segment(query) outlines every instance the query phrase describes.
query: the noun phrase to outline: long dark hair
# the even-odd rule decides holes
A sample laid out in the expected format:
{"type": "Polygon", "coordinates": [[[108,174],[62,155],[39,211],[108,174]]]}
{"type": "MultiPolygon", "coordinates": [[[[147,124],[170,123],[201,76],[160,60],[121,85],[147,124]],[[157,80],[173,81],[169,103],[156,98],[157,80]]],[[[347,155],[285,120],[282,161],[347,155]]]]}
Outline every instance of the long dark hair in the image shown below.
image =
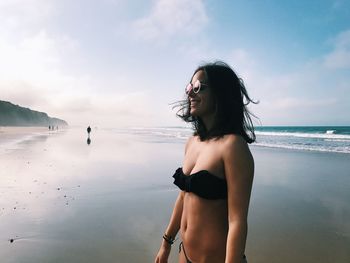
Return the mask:
{"type": "Polygon", "coordinates": [[[236,134],[240,135],[245,139],[247,143],[251,143],[255,141],[256,137],[254,131],[254,127],[250,115],[257,117],[248,111],[247,106],[250,102],[256,104],[259,102],[254,102],[249,96],[245,87],[242,79],[238,77],[236,73],[225,63],[221,61],[218,61],[202,65],[197,68],[191,78],[199,71],[203,71],[206,75],[207,81],[212,92],[216,106],[216,113],[213,127],[208,131],[200,117],[192,116],[190,113],[190,105],[188,97],[183,100],[178,102],[174,107],[180,107],[176,114],[179,117],[185,121],[192,124],[194,131],[194,135],[198,135],[201,141],[212,139],[219,138],[227,134],[236,134]]]}

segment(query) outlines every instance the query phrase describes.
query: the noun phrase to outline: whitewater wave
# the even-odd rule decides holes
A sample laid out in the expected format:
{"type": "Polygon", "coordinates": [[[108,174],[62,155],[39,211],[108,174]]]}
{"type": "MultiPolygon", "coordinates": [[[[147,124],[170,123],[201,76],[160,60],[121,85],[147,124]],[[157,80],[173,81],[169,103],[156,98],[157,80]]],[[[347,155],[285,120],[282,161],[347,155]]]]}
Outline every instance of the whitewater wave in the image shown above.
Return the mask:
{"type": "Polygon", "coordinates": [[[134,133],[158,137],[169,138],[174,138],[184,140],[188,139],[191,135],[192,133],[192,129],[184,127],[134,127],[127,129],[130,131],[134,133]]]}
{"type": "Polygon", "coordinates": [[[290,132],[269,132],[255,131],[256,135],[267,136],[278,136],[291,137],[310,138],[330,139],[341,139],[346,140],[350,142],[350,135],[339,134],[329,133],[310,133],[290,132]]]}
{"type": "Polygon", "coordinates": [[[278,148],[296,150],[304,150],[308,151],[325,152],[344,153],[350,153],[350,147],[335,147],[331,148],[327,147],[316,146],[298,145],[287,145],[283,144],[267,143],[255,143],[254,145],[263,147],[274,148],[278,148]]]}
{"type": "MultiPolygon", "coordinates": [[[[282,131],[256,131],[257,141],[251,145],[256,146],[275,148],[279,148],[295,150],[314,151],[336,153],[343,153],[350,154],[350,134],[335,134],[335,130],[328,129],[330,130],[325,130],[321,133],[282,131]]],[[[184,141],[190,137],[193,132],[191,128],[177,127],[135,127],[131,129],[127,129],[127,132],[132,134],[144,136],[152,138],[162,138],[166,141],[170,142],[179,140],[184,141]]]]}

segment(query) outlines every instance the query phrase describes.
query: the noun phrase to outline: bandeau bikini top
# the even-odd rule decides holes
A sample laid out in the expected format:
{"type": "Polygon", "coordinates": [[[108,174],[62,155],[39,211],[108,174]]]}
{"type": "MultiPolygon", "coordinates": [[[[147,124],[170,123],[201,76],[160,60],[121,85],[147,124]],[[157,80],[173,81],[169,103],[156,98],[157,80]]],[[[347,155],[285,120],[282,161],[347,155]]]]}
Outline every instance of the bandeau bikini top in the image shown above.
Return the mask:
{"type": "Polygon", "coordinates": [[[206,170],[202,170],[197,172],[190,175],[185,175],[181,167],[175,171],[175,173],[173,176],[174,180],[174,184],[178,186],[182,190],[187,192],[191,192],[203,198],[208,199],[227,199],[227,185],[226,180],[218,177],[212,174],[206,170]]]}

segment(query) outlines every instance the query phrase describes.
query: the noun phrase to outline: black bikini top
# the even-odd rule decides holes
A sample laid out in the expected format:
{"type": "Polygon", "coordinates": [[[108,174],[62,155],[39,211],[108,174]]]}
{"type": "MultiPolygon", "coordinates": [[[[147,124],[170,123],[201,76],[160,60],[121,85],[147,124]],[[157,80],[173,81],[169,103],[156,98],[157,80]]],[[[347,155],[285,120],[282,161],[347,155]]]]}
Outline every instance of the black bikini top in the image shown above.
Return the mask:
{"type": "Polygon", "coordinates": [[[181,167],[175,171],[175,173],[173,176],[174,180],[174,184],[178,186],[182,190],[187,192],[191,192],[203,198],[208,199],[227,199],[227,185],[226,180],[218,177],[212,174],[206,170],[202,170],[197,172],[190,175],[185,175],[181,167]]]}

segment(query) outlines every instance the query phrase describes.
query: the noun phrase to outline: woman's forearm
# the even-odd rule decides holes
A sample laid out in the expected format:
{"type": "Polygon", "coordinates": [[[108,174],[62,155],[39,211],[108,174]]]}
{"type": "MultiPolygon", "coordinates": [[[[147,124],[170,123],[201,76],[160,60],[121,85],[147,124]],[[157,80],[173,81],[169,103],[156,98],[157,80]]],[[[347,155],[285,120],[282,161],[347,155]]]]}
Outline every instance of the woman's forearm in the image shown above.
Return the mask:
{"type": "Polygon", "coordinates": [[[183,208],[183,202],[184,192],[181,191],[178,196],[176,201],[174,207],[168,226],[165,232],[166,235],[171,237],[174,238],[177,234],[180,228],[182,214],[183,208]]]}
{"type": "Polygon", "coordinates": [[[226,251],[226,256],[225,263],[240,263],[242,262],[245,249],[246,240],[247,234],[247,221],[245,220],[236,220],[238,221],[230,222],[229,224],[229,228],[227,240],[226,251]]]}

